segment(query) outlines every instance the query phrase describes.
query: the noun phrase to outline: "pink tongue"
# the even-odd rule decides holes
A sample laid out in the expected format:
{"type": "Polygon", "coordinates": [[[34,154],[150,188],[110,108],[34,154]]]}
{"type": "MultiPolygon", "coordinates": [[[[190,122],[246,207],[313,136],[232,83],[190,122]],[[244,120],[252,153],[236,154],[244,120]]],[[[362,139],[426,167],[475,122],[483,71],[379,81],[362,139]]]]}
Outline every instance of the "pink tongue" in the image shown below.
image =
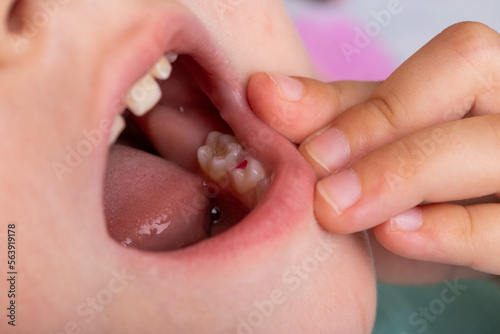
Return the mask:
{"type": "Polygon", "coordinates": [[[109,155],[104,194],[105,217],[110,235],[124,245],[141,249],[158,251],[178,249],[190,245],[208,237],[210,217],[212,207],[200,176],[190,173],[171,163],[157,156],[126,146],[118,144],[112,147],[109,155]]]}

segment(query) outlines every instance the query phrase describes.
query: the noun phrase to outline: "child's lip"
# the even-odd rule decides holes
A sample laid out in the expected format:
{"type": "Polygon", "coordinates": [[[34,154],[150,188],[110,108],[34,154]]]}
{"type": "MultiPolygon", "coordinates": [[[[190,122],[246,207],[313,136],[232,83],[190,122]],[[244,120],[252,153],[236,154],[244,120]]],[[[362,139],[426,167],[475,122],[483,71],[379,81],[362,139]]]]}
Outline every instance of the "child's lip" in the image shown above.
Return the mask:
{"type": "MultiPolygon", "coordinates": [[[[274,180],[259,206],[233,228],[225,233],[187,248],[176,251],[163,253],[131,252],[122,247],[123,254],[134,254],[142,258],[161,259],[163,268],[169,268],[169,264],[189,263],[191,269],[200,268],[203,263],[220,264],[226,263],[228,256],[236,258],[250,257],[257,251],[272,250],[288,238],[293,238],[296,233],[307,229],[312,218],[312,200],[314,185],[314,175],[293,145],[258,119],[249,108],[246,100],[245,85],[242,79],[238,78],[226,59],[223,52],[219,51],[202,23],[192,14],[186,10],[176,6],[167,8],[164,13],[157,13],[155,24],[151,25],[150,38],[140,40],[129,55],[124,55],[113,67],[116,73],[120,73],[121,77],[116,77],[114,98],[110,99],[109,105],[113,105],[117,98],[121,99],[136,80],[164,54],[170,51],[191,56],[205,71],[208,81],[201,81],[200,85],[219,110],[222,117],[230,126],[241,143],[268,167],[272,168],[274,180]]],[[[111,119],[122,111],[116,109],[109,112],[111,119]]]]}

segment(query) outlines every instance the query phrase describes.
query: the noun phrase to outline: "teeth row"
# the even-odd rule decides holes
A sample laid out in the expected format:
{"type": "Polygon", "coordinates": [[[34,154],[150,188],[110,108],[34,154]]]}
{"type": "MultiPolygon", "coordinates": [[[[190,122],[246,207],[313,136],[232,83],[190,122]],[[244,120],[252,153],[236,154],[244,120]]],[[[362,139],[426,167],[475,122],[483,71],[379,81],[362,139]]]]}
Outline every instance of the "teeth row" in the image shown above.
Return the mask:
{"type": "MultiPolygon", "coordinates": [[[[172,72],[172,66],[171,64],[177,60],[178,56],[175,52],[170,52],[163,56],[162,56],[149,72],[135,83],[126,96],[125,101],[126,105],[131,112],[138,117],[142,117],[156,105],[160,101],[162,94],[159,84],[154,80],[168,80],[172,72]]],[[[110,139],[110,144],[114,143],[125,127],[125,122],[122,116],[118,115],[116,118],[112,128],[110,139]]]]}
{"type": "Polygon", "coordinates": [[[211,131],[206,140],[206,144],[198,149],[198,160],[201,168],[206,175],[216,182],[225,186],[230,182],[233,188],[240,194],[244,194],[255,189],[262,180],[267,179],[267,174],[261,163],[244,151],[242,147],[234,136],[211,131]]]}

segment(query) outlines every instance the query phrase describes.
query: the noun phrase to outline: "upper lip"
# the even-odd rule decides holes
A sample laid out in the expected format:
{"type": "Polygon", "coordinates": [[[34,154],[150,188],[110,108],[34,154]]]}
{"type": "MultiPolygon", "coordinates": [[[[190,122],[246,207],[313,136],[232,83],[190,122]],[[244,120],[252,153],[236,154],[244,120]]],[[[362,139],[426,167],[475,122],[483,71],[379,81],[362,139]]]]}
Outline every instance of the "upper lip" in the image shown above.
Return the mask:
{"type": "MultiPolygon", "coordinates": [[[[275,176],[272,184],[260,205],[232,229],[218,236],[181,250],[165,253],[163,257],[164,261],[174,261],[188,258],[191,264],[215,263],[217,260],[226,261],[229,254],[234,257],[250,255],[257,250],[262,251],[262,247],[277,247],[278,241],[302,229],[307,228],[312,214],[312,199],[314,186],[314,175],[293,145],[262,122],[252,113],[246,101],[245,81],[237,77],[223,53],[219,51],[210,35],[198,18],[185,9],[175,6],[158,15],[155,22],[151,26],[150,36],[141,40],[133,52],[122,58],[115,68],[122,76],[116,78],[115,92],[107,105],[116,105],[115,101],[121,101],[130,87],[165,53],[170,51],[189,55],[202,67],[206,74],[196,80],[218,109],[222,117],[232,129],[242,145],[268,167],[275,176]]],[[[157,256],[157,253],[137,252],[137,256],[157,256]]],[[[109,117],[115,117],[122,109],[109,110],[109,117]]]]}

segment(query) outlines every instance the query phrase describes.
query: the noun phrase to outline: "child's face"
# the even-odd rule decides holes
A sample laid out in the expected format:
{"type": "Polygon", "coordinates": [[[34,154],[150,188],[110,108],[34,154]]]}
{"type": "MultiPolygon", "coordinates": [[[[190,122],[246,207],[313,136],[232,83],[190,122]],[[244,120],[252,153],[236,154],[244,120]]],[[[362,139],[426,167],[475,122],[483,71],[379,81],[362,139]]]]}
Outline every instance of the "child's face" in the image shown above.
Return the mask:
{"type": "MultiPolygon", "coordinates": [[[[1,39],[1,48],[0,153],[3,157],[0,169],[1,234],[7,234],[7,223],[16,223],[19,319],[17,325],[20,332],[47,333],[112,332],[127,333],[295,333],[370,333],[375,311],[374,275],[367,243],[362,235],[341,236],[325,234],[315,223],[312,208],[314,177],[293,146],[259,122],[247,107],[244,92],[249,75],[259,70],[306,76],[314,75],[280,0],[79,0],[56,0],[36,1],[21,0],[9,16],[9,38],[1,39]],[[122,103],[128,90],[163,54],[173,50],[182,55],[173,65],[175,74],[165,84],[163,105],[137,121],[161,156],[193,169],[196,152],[210,130],[225,128],[216,113],[210,113],[206,100],[198,98],[200,84],[242,143],[263,163],[274,179],[262,202],[248,216],[227,232],[178,251],[151,252],[122,246],[108,235],[102,202],[110,216],[110,206],[144,222],[156,217],[159,204],[172,212],[195,210],[199,213],[212,208],[194,201],[189,188],[199,180],[189,172],[182,172],[172,163],[152,163],[150,170],[144,173],[137,167],[147,159],[140,154],[124,158],[115,146],[115,165],[108,170],[107,191],[103,194],[108,156],[107,131],[102,122],[112,120],[125,109],[122,103]],[[109,192],[134,198],[125,210],[108,198],[109,192]],[[184,70],[200,73],[187,98],[186,82],[192,82],[184,70]],[[172,175],[160,188],[155,180],[165,168],[172,175]],[[185,124],[175,140],[171,138],[179,123],[185,124]],[[174,190],[168,181],[177,182],[174,190]]],[[[136,247],[162,249],[159,228],[136,240],[136,247]]],[[[233,208],[221,199],[214,200],[230,217],[233,208]]],[[[139,236],[132,223],[122,233],[139,236]]],[[[5,18],[10,2],[2,1],[5,18]]],[[[5,279],[1,282],[1,291],[8,291],[5,279]]],[[[8,302],[2,292],[2,306],[8,302]]]]}

